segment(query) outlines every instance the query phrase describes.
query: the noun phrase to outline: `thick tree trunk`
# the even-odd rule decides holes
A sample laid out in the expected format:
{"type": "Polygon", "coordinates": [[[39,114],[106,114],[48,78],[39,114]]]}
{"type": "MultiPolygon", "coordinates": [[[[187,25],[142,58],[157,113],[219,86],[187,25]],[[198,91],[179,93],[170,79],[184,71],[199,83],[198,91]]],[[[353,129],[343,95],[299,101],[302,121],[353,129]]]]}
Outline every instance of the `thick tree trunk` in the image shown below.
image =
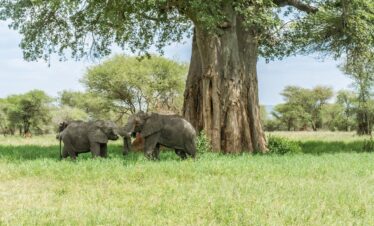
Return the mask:
{"type": "Polygon", "coordinates": [[[265,136],[261,125],[259,104],[258,97],[258,86],[256,66],[257,65],[258,49],[256,38],[253,32],[249,31],[242,27],[240,19],[231,8],[227,12],[229,24],[215,33],[210,32],[196,25],[193,40],[191,62],[188,76],[186,86],[183,114],[199,131],[204,129],[211,140],[213,149],[217,151],[221,150],[226,153],[237,153],[245,151],[251,152],[256,151],[266,152],[266,147],[265,136]]]}

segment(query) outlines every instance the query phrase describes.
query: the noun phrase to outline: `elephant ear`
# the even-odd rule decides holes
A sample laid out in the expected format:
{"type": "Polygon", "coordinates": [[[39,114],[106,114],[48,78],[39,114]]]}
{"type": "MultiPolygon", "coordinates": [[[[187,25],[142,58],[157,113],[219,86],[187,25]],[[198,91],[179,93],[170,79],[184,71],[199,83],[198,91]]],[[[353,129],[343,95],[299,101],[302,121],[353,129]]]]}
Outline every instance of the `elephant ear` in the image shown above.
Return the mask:
{"type": "Polygon", "coordinates": [[[146,119],[144,126],[141,132],[141,134],[144,138],[145,137],[149,136],[161,130],[163,126],[161,118],[156,114],[152,114],[152,115],[147,118],[149,119],[146,119]]]}
{"type": "Polygon", "coordinates": [[[102,143],[106,143],[108,142],[108,138],[104,132],[99,128],[96,127],[96,128],[89,132],[89,138],[91,142],[102,143]]]}

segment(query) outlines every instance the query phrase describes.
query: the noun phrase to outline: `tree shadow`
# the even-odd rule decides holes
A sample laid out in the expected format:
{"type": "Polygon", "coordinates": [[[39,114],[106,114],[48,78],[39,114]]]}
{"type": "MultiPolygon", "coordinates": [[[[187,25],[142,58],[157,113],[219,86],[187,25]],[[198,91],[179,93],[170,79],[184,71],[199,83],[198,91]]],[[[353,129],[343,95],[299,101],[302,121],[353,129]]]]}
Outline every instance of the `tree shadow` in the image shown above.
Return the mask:
{"type": "MultiPolygon", "coordinates": [[[[11,162],[44,159],[48,159],[60,161],[59,147],[58,145],[46,146],[28,145],[18,146],[10,146],[0,145],[0,160],[11,162]]],[[[345,153],[355,153],[374,152],[374,141],[368,146],[366,141],[343,142],[339,141],[330,142],[318,141],[305,141],[299,143],[302,149],[302,153],[318,155],[326,154],[345,153]]],[[[115,145],[109,145],[108,152],[109,156],[108,159],[120,159],[128,163],[135,163],[141,161],[148,161],[144,156],[143,152],[131,152],[127,155],[123,157],[122,150],[122,146],[114,144],[115,145]]],[[[175,154],[174,150],[170,150],[166,149],[161,151],[159,161],[183,161],[175,154]]],[[[78,156],[77,160],[92,159],[91,153],[83,153],[78,156]]]]}
{"type": "MultiPolygon", "coordinates": [[[[53,160],[60,161],[59,145],[46,146],[30,145],[10,146],[4,145],[0,145],[0,160],[3,160],[11,162],[16,161],[22,161],[42,159],[49,159],[53,160]]],[[[143,152],[131,152],[125,156],[123,154],[123,147],[120,145],[114,145],[108,145],[108,160],[113,158],[118,159],[122,159],[127,162],[136,162],[146,160],[144,156],[143,152]]],[[[180,159],[173,151],[169,150],[163,150],[160,154],[160,161],[180,160],[180,159]]],[[[92,155],[89,151],[88,153],[81,153],[77,158],[78,160],[87,159],[92,159],[92,155]]],[[[66,159],[70,159],[69,157],[66,159]]]]}
{"type": "Polygon", "coordinates": [[[356,141],[350,142],[334,141],[330,142],[320,141],[307,141],[303,142],[299,142],[302,149],[302,152],[308,154],[314,154],[319,155],[324,154],[345,153],[356,153],[373,152],[374,150],[367,145],[367,141],[356,141]]]}

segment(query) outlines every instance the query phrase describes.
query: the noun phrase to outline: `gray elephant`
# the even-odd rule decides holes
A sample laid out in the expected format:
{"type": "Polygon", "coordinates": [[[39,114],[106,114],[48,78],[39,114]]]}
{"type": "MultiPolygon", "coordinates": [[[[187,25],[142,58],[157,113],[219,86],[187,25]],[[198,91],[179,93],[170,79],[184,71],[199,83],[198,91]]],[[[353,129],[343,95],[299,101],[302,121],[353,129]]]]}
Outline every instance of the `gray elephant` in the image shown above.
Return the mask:
{"type": "Polygon", "coordinates": [[[92,152],[93,157],[107,157],[107,144],[108,140],[118,140],[118,135],[116,134],[117,126],[113,122],[107,121],[98,120],[96,121],[87,122],[79,121],[72,121],[60,128],[61,132],[59,133],[58,137],[60,141],[60,157],[65,158],[69,156],[73,159],[76,159],[77,155],[80,153],[92,152]],[[61,153],[61,140],[65,144],[61,153]]]}
{"type": "Polygon", "coordinates": [[[196,152],[196,146],[195,142],[196,138],[196,132],[192,125],[182,117],[174,115],[163,115],[155,113],[146,113],[140,112],[131,116],[130,116],[124,130],[128,137],[132,134],[139,132],[144,140],[144,152],[146,157],[150,159],[159,159],[159,153],[160,145],[170,148],[175,149],[176,154],[179,155],[182,159],[186,159],[188,154],[194,159],[196,152]]]}

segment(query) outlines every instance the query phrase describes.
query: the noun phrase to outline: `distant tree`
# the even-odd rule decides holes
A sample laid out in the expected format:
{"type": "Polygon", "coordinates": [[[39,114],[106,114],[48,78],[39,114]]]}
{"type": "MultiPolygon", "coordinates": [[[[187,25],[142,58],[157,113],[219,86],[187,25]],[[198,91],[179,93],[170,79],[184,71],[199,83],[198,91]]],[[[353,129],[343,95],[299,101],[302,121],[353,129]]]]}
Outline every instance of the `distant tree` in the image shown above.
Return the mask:
{"type": "Polygon", "coordinates": [[[9,122],[9,128],[14,131],[17,127],[21,135],[22,134],[26,134],[31,132],[31,128],[38,132],[43,132],[43,125],[49,124],[51,119],[50,112],[50,105],[53,99],[42,91],[38,90],[34,90],[24,94],[18,95],[14,95],[10,96],[5,99],[6,104],[4,108],[9,122]]]}
{"type": "Polygon", "coordinates": [[[309,125],[314,131],[322,127],[321,108],[328,103],[326,102],[334,95],[331,87],[318,86],[312,89],[308,89],[295,86],[287,86],[281,94],[285,100],[285,104],[282,104],[276,107],[274,116],[285,123],[286,123],[288,131],[292,128],[296,129],[296,125],[300,127],[300,129],[306,129],[309,125]]]}
{"type": "Polygon", "coordinates": [[[298,106],[290,103],[286,103],[284,104],[280,104],[276,105],[272,114],[276,119],[286,126],[287,131],[295,130],[299,130],[300,126],[300,118],[305,114],[304,111],[301,106],[298,106]]]}
{"type": "Polygon", "coordinates": [[[356,127],[355,124],[356,114],[357,96],[354,92],[347,90],[341,90],[337,93],[336,100],[336,104],[337,104],[342,107],[343,112],[343,116],[344,120],[342,120],[343,127],[345,131],[349,131],[354,128],[356,127]]]}
{"type": "Polygon", "coordinates": [[[267,111],[266,106],[261,105],[260,108],[260,114],[261,124],[264,126],[269,118],[268,114],[270,114],[267,111]]]}
{"type": "MultiPolygon", "coordinates": [[[[373,113],[370,108],[370,101],[372,97],[372,89],[374,82],[374,48],[372,45],[372,49],[366,50],[366,52],[349,52],[346,61],[342,66],[342,69],[349,77],[353,79],[353,84],[357,92],[357,107],[356,111],[357,125],[357,134],[362,135],[371,134],[373,123],[371,120],[373,113]]],[[[356,51],[365,51],[360,49],[356,51]]]]}
{"type": "Polygon", "coordinates": [[[1,132],[4,136],[10,133],[9,127],[9,123],[7,115],[6,106],[7,104],[5,99],[0,99],[0,134],[1,132]]]}
{"type": "MultiPolygon", "coordinates": [[[[105,99],[102,95],[88,92],[71,91],[65,90],[61,92],[60,91],[58,100],[61,107],[68,107],[76,113],[73,114],[81,114],[76,110],[79,109],[87,114],[89,118],[96,119],[111,119],[115,120],[116,119],[112,116],[116,114],[113,112],[114,106],[112,102],[105,99]]],[[[69,108],[65,108],[66,111],[69,108]]],[[[80,115],[84,118],[82,114],[80,115]]]]}
{"type": "Polygon", "coordinates": [[[334,103],[332,104],[327,104],[322,108],[321,113],[322,120],[324,128],[326,128],[332,131],[343,130],[348,131],[350,128],[349,124],[346,121],[345,114],[343,106],[342,106],[338,104],[334,103]]]}
{"type": "Polygon", "coordinates": [[[89,92],[101,96],[111,103],[116,111],[125,114],[132,114],[140,110],[147,111],[151,110],[158,111],[180,112],[182,107],[183,95],[183,90],[185,82],[185,77],[187,73],[187,65],[170,60],[163,57],[153,56],[149,59],[144,59],[140,61],[135,57],[131,57],[119,55],[99,65],[89,68],[82,81],[87,88],[89,92]]]}
{"type": "Polygon", "coordinates": [[[71,107],[66,105],[62,106],[60,106],[52,110],[51,114],[52,116],[52,122],[54,126],[55,131],[60,123],[65,121],[80,120],[87,121],[90,119],[89,114],[88,114],[84,111],[80,109],[75,107],[71,107]]]}

